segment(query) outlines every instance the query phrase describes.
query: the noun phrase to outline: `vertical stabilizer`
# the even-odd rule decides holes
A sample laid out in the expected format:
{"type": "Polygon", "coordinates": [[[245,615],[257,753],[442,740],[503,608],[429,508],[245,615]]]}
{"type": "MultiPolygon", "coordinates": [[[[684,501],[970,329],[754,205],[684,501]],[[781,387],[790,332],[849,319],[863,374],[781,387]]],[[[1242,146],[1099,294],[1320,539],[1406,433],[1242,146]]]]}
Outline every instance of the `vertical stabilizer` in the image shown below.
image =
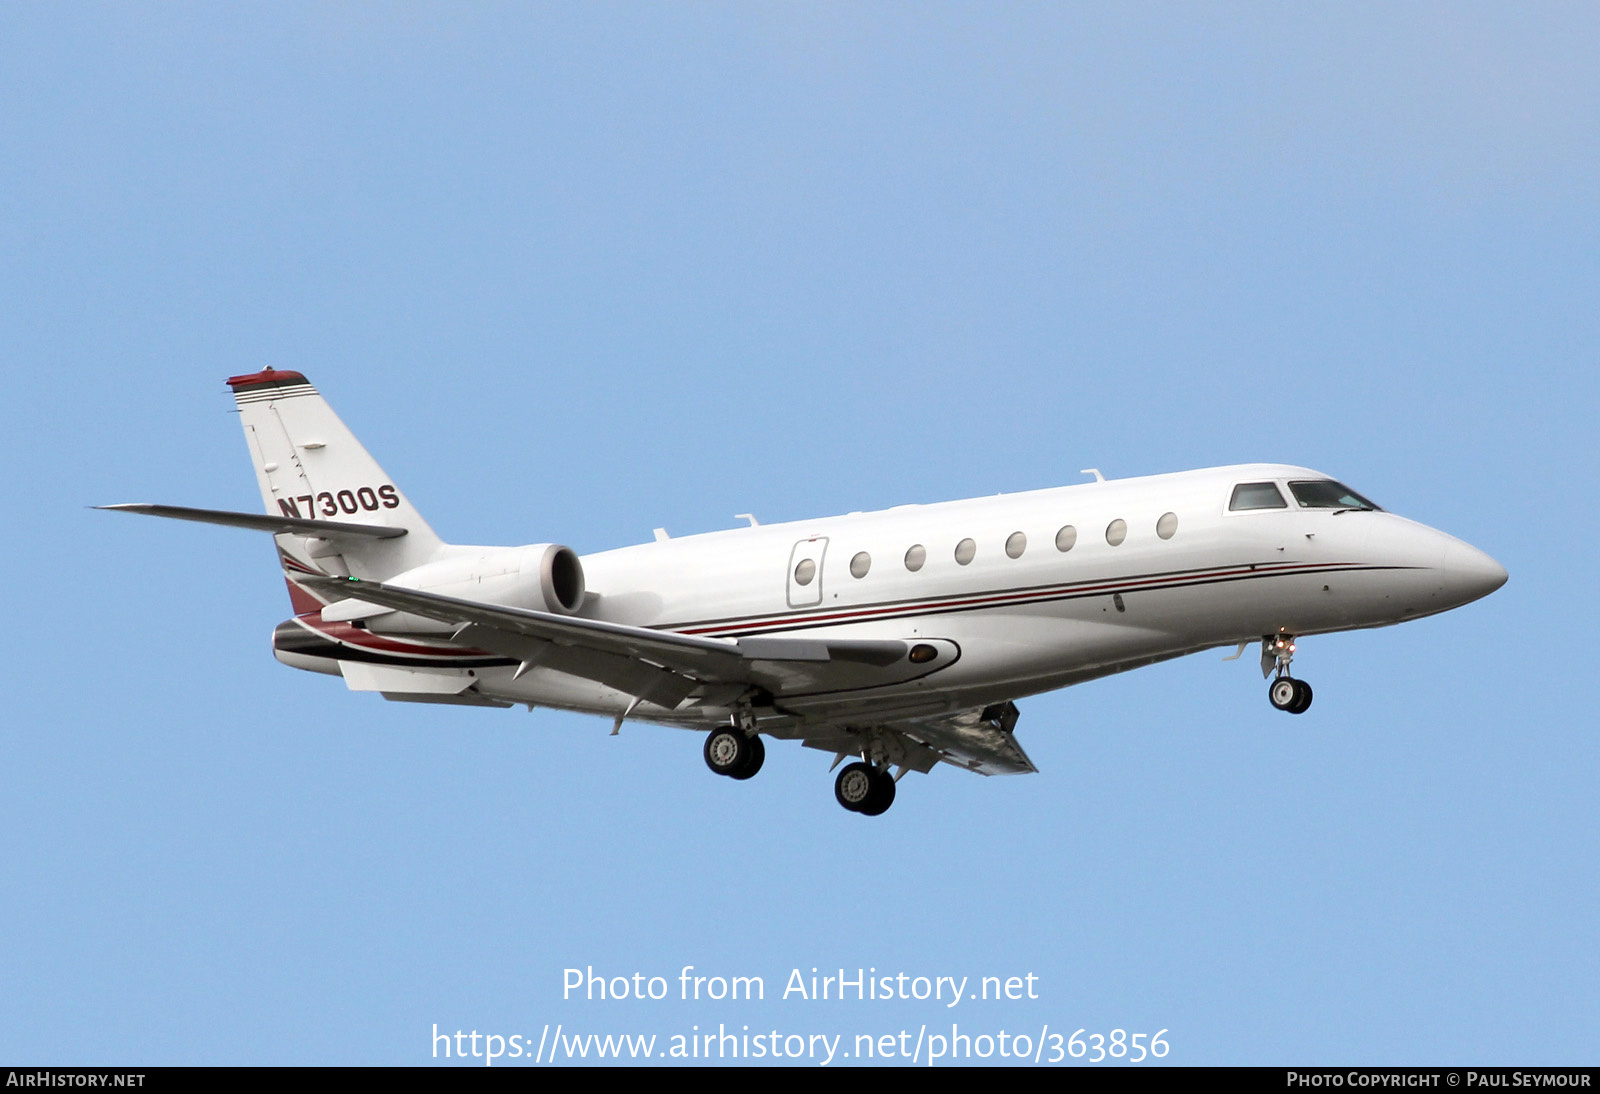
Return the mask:
{"type": "Polygon", "coordinates": [[[438,558],[443,544],[427,523],[301,372],[269,369],[259,373],[229,377],[267,514],[404,528],[407,535],[390,539],[328,541],[297,535],[276,536],[286,571],[306,570],[381,580],[438,558]]]}

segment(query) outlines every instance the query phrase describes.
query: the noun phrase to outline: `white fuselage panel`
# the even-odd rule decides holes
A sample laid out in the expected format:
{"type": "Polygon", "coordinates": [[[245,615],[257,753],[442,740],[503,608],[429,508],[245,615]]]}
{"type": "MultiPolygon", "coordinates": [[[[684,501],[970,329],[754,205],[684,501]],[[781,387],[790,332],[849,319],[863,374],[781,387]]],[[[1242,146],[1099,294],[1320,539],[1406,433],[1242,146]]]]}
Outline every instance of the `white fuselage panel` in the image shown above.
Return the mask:
{"type": "MultiPolygon", "coordinates": [[[[590,598],[580,616],[717,638],[765,634],[954,642],[962,653],[948,668],[909,683],[784,701],[792,711],[885,710],[911,704],[950,708],[1028,694],[1190,652],[1278,633],[1299,635],[1386,625],[1448,609],[1487,593],[1505,577],[1485,555],[1444,533],[1382,511],[1289,508],[1229,512],[1230,493],[1238,483],[1327,478],[1307,469],[1282,465],[1244,465],[731,530],[652,542],[582,558],[590,598]]],[[[633,703],[629,696],[557,673],[484,670],[478,689],[486,695],[584,710],[619,711],[633,703]]],[[[725,709],[706,705],[646,716],[700,722],[725,719],[725,709]]]]}

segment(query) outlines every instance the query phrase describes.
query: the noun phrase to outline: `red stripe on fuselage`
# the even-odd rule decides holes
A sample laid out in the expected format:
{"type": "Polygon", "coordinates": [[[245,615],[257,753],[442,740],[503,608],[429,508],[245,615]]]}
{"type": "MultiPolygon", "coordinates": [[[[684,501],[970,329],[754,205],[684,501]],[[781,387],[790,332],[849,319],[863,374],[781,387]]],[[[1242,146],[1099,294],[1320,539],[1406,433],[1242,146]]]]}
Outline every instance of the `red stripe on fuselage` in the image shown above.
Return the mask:
{"type": "Polygon", "coordinates": [[[285,579],[294,612],[297,616],[312,613],[318,613],[324,605],[305,589],[286,576],[285,579]]]}
{"type": "Polygon", "coordinates": [[[316,576],[329,576],[322,572],[305,564],[280,550],[279,551],[281,564],[287,569],[316,576]]]}
{"type": "Polygon", "coordinates": [[[966,610],[984,606],[1035,602],[1144,589],[1176,588],[1188,585],[1250,577],[1263,577],[1345,569],[1359,565],[1355,563],[1327,563],[1281,564],[1272,563],[1248,565],[1149,577],[1050,586],[985,595],[979,594],[915,601],[830,613],[773,617],[750,617],[713,626],[665,628],[693,635],[712,635],[735,632],[817,626],[830,623],[966,610]]]}

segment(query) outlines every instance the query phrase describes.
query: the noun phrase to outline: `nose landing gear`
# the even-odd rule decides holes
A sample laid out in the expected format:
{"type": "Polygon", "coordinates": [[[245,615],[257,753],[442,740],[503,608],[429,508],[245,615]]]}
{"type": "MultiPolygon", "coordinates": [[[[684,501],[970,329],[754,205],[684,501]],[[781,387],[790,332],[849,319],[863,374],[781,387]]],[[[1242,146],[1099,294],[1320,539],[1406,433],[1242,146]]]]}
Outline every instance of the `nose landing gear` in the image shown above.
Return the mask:
{"type": "Polygon", "coordinates": [[[1310,685],[1289,675],[1295,647],[1294,636],[1280,634],[1264,637],[1262,641],[1262,667],[1264,675],[1276,675],[1269,687],[1269,700],[1274,708],[1294,714],[1304,713],[1312,704],[1313,692],[1310,685]]]}

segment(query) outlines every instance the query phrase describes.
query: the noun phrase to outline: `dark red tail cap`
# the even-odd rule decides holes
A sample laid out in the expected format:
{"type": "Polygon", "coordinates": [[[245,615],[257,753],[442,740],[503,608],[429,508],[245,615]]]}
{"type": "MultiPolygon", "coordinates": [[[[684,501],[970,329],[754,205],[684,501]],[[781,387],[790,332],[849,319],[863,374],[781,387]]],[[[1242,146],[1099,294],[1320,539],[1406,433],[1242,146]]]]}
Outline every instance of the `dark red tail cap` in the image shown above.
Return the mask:
{"type": "Polygon", "coordinates": [[[274,387],[309,383],[300,372],[284,370],[275,370],[270,368],[258,373],[231,377],[225,382],[237,393],[242,390],[260,387],[274,387]]]}

